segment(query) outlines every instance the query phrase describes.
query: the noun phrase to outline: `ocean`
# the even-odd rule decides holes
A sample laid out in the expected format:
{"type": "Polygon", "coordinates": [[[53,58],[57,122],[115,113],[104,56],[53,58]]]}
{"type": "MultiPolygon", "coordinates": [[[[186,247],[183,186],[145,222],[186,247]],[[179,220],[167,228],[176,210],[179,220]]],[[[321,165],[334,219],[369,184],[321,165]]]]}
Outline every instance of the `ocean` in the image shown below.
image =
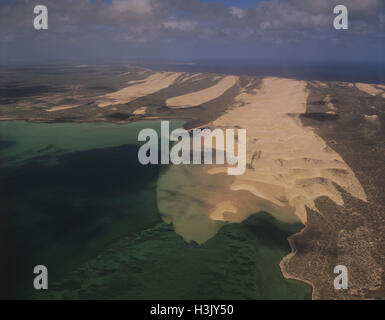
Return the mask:
{"type": "MultiPolygon", "coordinates": [[[[248,299],[311,299],[311,288],[302,282],[284,279],[279,267],[280,260],[291,251],[286,238],[304,228],[300,223],[282,223],[266,212],[257,213],[241,224],[227,224],[211,239],[202,245],[186,242],[174,232],[173,226],[164,223],[158,211],[156,189],[159,177],[167,166],[141,166],[137,159],[138,145],[136,141],[139,130],[145,127],[160,130],[160,121],[142,121],[123,125],[99,124],[0,122],[0,251],[2,259],[0,267],[0,297],[6,299],[248,299]],[[49,291],[40,292],[33,289],[33,268],[37,265],[46,265],[49,273],[49,291]]],[[[184,121],[172,121],[171,128],[181,127],[184,121]]]]}
{"type": "Polygon", "coordinates": [[[377,62],[373,61],[279,61],[265,61],[261,62],[257,61],[227,60],[198,60],[200,61],[182,62],[169,62],[165,61],[155,62],[145,62],[135,61],[131,63],[156,70],[160,70],[192,72],[205,72],[222,74],[241,75],[260,77],[266,77],[270,76],[277,77],[282,77],[300,80],[338,81],[347,82],[380,83],[385,83],[385,61],[381,61],[377,62]]]}

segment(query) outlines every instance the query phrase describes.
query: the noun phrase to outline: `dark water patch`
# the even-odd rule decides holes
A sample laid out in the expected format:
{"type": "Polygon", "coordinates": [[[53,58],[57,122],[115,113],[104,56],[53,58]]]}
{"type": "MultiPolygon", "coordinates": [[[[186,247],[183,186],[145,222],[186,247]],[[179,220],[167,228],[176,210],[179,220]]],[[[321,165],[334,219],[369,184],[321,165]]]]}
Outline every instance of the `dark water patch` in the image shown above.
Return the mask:
{"type": "Polygon", "coordinates": [[[110,245],[94,259],[90,259],[75,271],[53,284],[49,292],[37,293],[31,298],[68,299],[165,299],[200,299],[311,299],[311,288],[302,282],[284,280],[279,267],[279,262],[290,250],[286,237],[300,230],[303,226],[296,224],[281,223],[269,214],[262,212],[252,216],[242,223],[225,225],[216,236],[201,246],[193,242],[187,243],[175,233],[172,226],[160,223],[133,236],[126,237],[110,245]]]}
{"type": "Polygon", "coordinates": [[[138,146],[128,145],[119,147],[75,152],[60,156],[55,165],[32,162],[18,167],[2,170],[1,216],[5,219],[5,224],[8,231],[2,256],[8,262],[8,266],[1,276],[2,286],[0,290],[0,297],[19,297],[30,285],[32,270],[35,265],[42,264],[50,268],[50,275],[53,279],[63,272],[72,268],[84,259],[93,255],[105,244],[125,234],[139,230],[159,219],[157,211],[155,182],[160,171],[157,166],[144,167],[137,162],[138,146]]]}
{"type": "Polygon", "coordinates": [[[54,149],[55,148],[52,144],[50,145],[49,145],[39,150],[37,150],[37,153],[40,153],[50,151],[54,149]]]}
{"type": "MultiPolygon", "coordinates": [[[[58,160],[60,156],[68,152],[68,149],[58,148],[52,145],[48,146],[40,149],[33,153],[30,153],[31,158],[25,159],[23,155],[7,156],[4,160],[5,163],[13,163],[16,165],[12,166],[12,165],[8,167],[6,172],[9,174],[15,170],[17,171],[20,170],[19,166],[25,164],[43,164],[47,165],[58,164],[58,160]]],[[[12,143],[9,148],[13,147],[17,143],[12,143]]]]}
{"type": "MultiPolygon", "coordinates": [[[[279,268],[279,262],[290,250],[286,237],[300,230],[301,226],[281,223],[268,215],[261,213],[240,224],[226,225],[217,235],[202,246],[192,243],[188,244],[174,232],[173,227],[160,222],[157,205],[156,184],[163,166],[140,166],[137,159],[138,146],[134,145],[139,128],[146,127],[159,128],[159,122],[144,122],[121,126],[106,124],[95,125],[87,124],[28,124],[2,123],[2,138],[17,142],[18,148],[11,153],[4,148],[4,153],[24,158],[22,162],[10,163],[8,158],[0,173],[0,252],[2,259],[0,266],[0,298],[25,298],[41,294],[45,297],[77,298],[170,299],[174,298],[205,299],[278,299],[282,298],[299,299],[309,298],[311,289],[301,282],[284,280],[279,268]],[[49,268],[50,290],[43,293],[32,290],[33,267],[41,263],[49,268]],[[128,143],[119,147],[113,146],[128,143]]],[[[181,127],[183,123],[173,125],[181,127]]]]}
{"type": "Polygon", "coordinates": [[[287,238],[293,234],[299,232],[304,226],[300,223],[282,223],[267,212],[262,212],[255,215],[250,216],[244,223],[244,227],[245,231],[249,232],[261,243],[267,246],[272,247],[276,247],[281,250],[286,251],[290,251],[290,247],[287,238]]]}
{"type": "Polygon", "coordinates": [[[13,141],[3,140],[0,139],[0,150],[1,150],[13,147],[15,144],[16,146],[16,142],[13,141]]]}
{"type": "Polygon", "coordinates": [[[385,83],[385,62],[357,61],[299,61],[282,60],[276,61],[260,60],[225,60],[197,60],[187,64],[177,64],[164,61],[143,63],[145,62],[137,62],[138,65],[156,70],[164,70],[177,72],[212,73],[264,77],[271,76],[289,78],[300,80],[338,81],[349,82],[385,83]]]}

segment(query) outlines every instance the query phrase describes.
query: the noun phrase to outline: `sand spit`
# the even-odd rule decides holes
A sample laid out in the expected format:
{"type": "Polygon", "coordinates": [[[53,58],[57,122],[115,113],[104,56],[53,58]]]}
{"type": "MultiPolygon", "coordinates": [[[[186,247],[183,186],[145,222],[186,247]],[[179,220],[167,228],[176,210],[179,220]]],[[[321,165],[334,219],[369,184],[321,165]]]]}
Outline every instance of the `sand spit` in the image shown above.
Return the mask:
{"type": "Polygon", "coordinates": [[[166,105],[171,108],[187,108],[201,105],[208,102],[213,100],[221,96],[228,90],[234,86],[238,81],[240,77],[234,76],[227,76],[222,78],[214,85],[206,89],[184,95],[171,98],[166,101],[166,105]]]}
{"type": "Polygon", "coordinates": [[[71,109],[79,106],[77,105],[65,105],[63,106],[59,106],[51,108],[46,110],[48,112],[53,112],[58,111],[71,109]]]}
{"type": "Polygon", "coordinates": [[[108,94],[102,97],[101,96],[101,101],[98,106],[103,107],[114,105],[127,103],[139,98],[152,94],[161,90],[167,88],[174,83],[181,73],[165,72],[156,72],[144,80],[131,82],[129,87],[124,88],[116,92],[108,94]]]}
{"type": "Polygon", "coordinates": [[[223,223],[232,222],[241,222],[254,213],[263,210],[267,211],[281,221],[307,223],[306,206],[319,213],[314,202],[318,197],[326,196],[339,205],[344,204],[341,194],[335,187],[334,182],[357,198],[366,201],[366,194],[353,172],[340,156],[333,150],[310,128],[304,127],[298,117],[294,116],[305,112],[308,93],[306,89],[307,82],[285,79],[265,78],[260,89],[250,90],[250,84],[246,84],[229,111],[207,126],[213,128],[247,128],[247,169],[243,175],[231,177],[226,176],[227,166],[214,165],[201,167],[191,166],[171,166],[158,181],[158,207],[166,223],[174,223],[175,231],[188,241],[193,240],[199,243],[205,242],[217,232],[223,223]]]}
{"type": "Polygon", "coordinates": [[[355,84],[358,89],[373,96],[376,96],[383,93],[385,91],[380,89],[379,89],[375,86],[377,85],[362,83],[357,83],[355,84]]]}

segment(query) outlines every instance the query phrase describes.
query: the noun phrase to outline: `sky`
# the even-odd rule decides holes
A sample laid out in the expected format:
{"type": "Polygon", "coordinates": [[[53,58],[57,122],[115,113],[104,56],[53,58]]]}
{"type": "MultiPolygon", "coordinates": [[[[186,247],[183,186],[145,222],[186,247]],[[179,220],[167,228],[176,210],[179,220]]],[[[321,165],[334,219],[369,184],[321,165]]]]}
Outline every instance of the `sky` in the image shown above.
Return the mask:
{"type": "Polygon", "coordinates": [[[343,60],[358,61],[385,61],[385,0],[32,0],[0,0],[0,62],[15,61],[86,60],[110,62],[134,59],[153,60],[188,61],[205,59],[218,60],[264,60],[335,61],[343,60]],[[344,4],[349,10],[349,30],[334,30],[333,25],[333,7],[338,4],[344,4]],[[39,4],[47,5],[48,11],[49,29],[37,31],[33,27],[33,7],[39,4]]]}

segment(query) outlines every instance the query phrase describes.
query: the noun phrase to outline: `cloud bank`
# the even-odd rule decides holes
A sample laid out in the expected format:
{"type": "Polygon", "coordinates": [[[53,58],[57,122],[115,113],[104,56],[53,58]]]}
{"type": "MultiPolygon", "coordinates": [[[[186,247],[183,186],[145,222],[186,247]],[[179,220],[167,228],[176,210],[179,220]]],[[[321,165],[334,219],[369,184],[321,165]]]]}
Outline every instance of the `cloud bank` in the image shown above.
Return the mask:
{"type": "Polygon", "coordinates": [[[225,1],[209,2],[201,0],[47,0],[38,2],[27,0],[0,0],[0,58],[30,59],[47,57],[70,58],[83,58],[87,57],[111,59],[138,58],[160,59],[165,58],[174,59],[215,58],[254,58],[290,56],[295,57],[341,57],[348,55],[364,59],[380,59],[384,55],[385,13],[385,1],[381,0],[282,0],[256,1],[252,8],[242,8],[242,0],[232,2],[233,6],[227,6],[225,1]],[[47,5],[49,12],[49,30],[39,32],[33,29],[33,7],[38,4],[47,5]],[[333,7],[338,4],[345,4],[349,10],[349,30],[339,31],[333,29],[333,7]]]}

